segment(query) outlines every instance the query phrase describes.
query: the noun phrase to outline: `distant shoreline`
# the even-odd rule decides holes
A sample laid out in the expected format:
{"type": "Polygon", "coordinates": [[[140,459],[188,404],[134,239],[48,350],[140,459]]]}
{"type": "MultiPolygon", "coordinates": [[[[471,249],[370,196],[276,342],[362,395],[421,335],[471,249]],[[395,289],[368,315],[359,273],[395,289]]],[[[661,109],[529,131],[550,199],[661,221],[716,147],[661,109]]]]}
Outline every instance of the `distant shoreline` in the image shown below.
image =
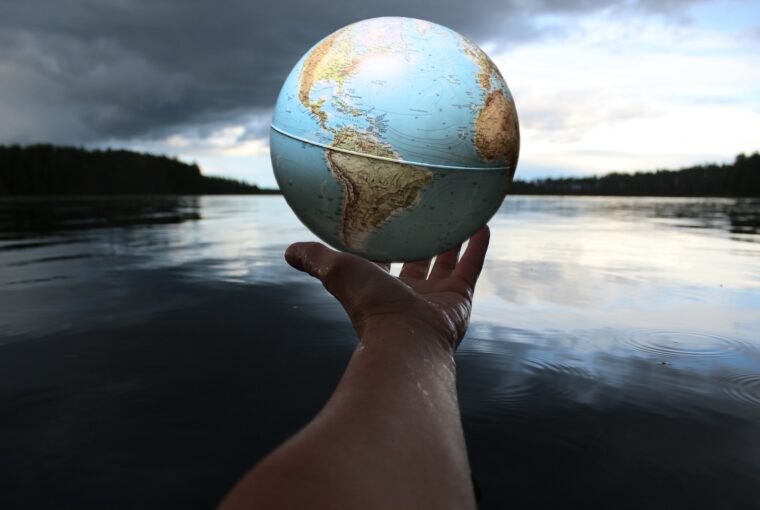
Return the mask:
{"type": "MultiPolygon", "coordinates": [[[[227,178],[203,176],[198,165],[184,163],[172,158],[121,150],[94,150],[46,145],[24,146],[0,146],[0,198],[12,197],[115,196],[188,196],[219,195],[282,195],[280,189],[269,189],[227,178]]],[[[538,179],[529,181],[515,180],[509,188],[509,195],[561,196],[710,197],[760,197],[760,156],[757,152],[747,156],[740,153],[732,164],[708,164],[676,170],[659,170],[654,172],[612,173],[600,176],[538,179]]]]}
{"type": "Polygon", "coordinates": [[[240,194],[253,195],[280,194],[279,190],[267,189],[236,180],[202,175],[199,167],[195,164],[187,164],[172,158],[123,150],[87,150],[79,148],[44,145],[24,146],[0,146],[0,197],[19,196],[149,196],[188,195],[219,195],[240,194]]]}
{"type": "Polygon", "coordinates": [[[694,194],[690,195],[677,195],[673,194],[667,195],[643,194],[605,194],[583,193],[534,193],[512,192],[507,192],[507,197],[512,196],[541,197],[587,197],[610,198],[703,198],[720,199],[718,198],[729,199],[760,199],[760,195],[718,195],[714,194],[708,195],[698,195],[694,194]]]}
{"type": "Polygon", "coordinates": [[[233,197],[237,196],[241,197],[254,196],[281,196],[282,194],[279,190],[263,189],[259,192],[239,193],[186,193],[140,194],[120,194],[116,193],[110,194],[50,194],[44,195],[40,194],[14,195],[0,195],[0,201],[28,200],[63,199],[86,199],[90,200],[127,199],[148,199],[152,198],[159,199],[163,198],[202,197],[226,196],[233,197]]]}
{"type": "MultiPolygon", "coordinates": [[[[173,194],[60,194],[38,195],[0,195],[0,201],[32,200],[61,199],[90,199],[94,200],[123,199],[151,199],[193,197],[209,197],[220,196],[235,197],[264,196],[282,196],[282,192],[277,189],[266,189],[259,192],[251,193],[245,193],[173,194]]],[[[647,195],[643,194],[637,195],[610,194],[606,195],[600,194],[582,194],[578,193],[572,194],[550,193],[518,193],[508,192],[504,200],[511,196],[530,197],[552,197],[567,198],[584,197],[607,198],[662,198],[727,199],[760,199],[760,196],[714,195],[647,195]]]]}
{"type": "Polygon", "coordinates": [[[741,154],[736,157],[734,163],[721,165],[714,164],[702,165],[676,170],[658,170],[653,172],[619,173],[612,173],[600,176],[544,179],[529,181],[515,180],[509,188],[509,194],[516,195],[606,196],[690,197],[760,197],[760,156],[757,152],[748,156],[741,154]]]}

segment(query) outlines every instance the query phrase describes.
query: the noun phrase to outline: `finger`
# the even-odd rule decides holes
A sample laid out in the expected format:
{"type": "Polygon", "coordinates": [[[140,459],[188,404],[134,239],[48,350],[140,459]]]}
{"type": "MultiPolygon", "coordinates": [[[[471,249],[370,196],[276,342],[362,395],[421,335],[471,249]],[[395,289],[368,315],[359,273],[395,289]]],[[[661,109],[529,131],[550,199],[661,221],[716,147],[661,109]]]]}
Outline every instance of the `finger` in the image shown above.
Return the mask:
{"type": "Polygon", "coordinates": [[[318,242],[293,243],[285,252],[285,258],[288,263],[295,268],[308,273],[321,281],[325,288],[334,296],[348,309],[360,289],[367,286],[369,282],[378,277],[388,278],[388,273],[377,265],[360,257],[333,250],[318,242]]]}
{"type": "Polygon", "coordinates": [[[460,244],[443,253],[439,254],[436,258],[433,268],[430,273],[429,280],[438,280],[446,278],[450,276],[456,266],[459,253],[461,246],[461,242],[460,244]]]}
{"type": "Polygon", "coordinates": [[[419,261],[409,262],[404,264],[398,277],[412,279],[425,279],[432,259],[424,259],[419,261]]]}
{"type": "Polygon", "coordinates": [[[454,269],[454,275],[458,276],[464,280],[473,289],[482,269],[490,238],[490,231],[487,225],[470,238],[466,251],[454,269]]]}
{"type": "Polygon", "coordinates": [[[299,242],[290,245],[285,252],[285,260],[293,267],[323,281],[327,270],[334,262],[339,253],[318,242],[299,242]]]}
{"type": "Polygon", "coordinates": [[[374,262],[374,263],[385,271],[388,272],[390,272],[391,267],[391,263],[389,262],[376,262],[378,261],[374,262]]]}

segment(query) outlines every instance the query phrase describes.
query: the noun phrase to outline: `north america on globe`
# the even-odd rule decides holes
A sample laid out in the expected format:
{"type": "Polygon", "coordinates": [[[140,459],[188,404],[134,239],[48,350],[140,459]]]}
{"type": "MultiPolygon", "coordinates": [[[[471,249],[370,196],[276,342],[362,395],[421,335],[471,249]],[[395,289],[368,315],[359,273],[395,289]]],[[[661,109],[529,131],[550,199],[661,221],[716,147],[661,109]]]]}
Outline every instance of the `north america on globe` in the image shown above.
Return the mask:
{"type": "Polygon", "coordinates": [[[380,261],[406,261],[431,257],[462,242],[486,223],[501,205],[516,168],[519,151],[519,127],[514,101],[503,76],[488,56],[469,39],[443,26],[417,19],[388,17],[365,20],[342,28],[317,43],[297,63],[283,85],[274,111],[270,144],[275,177],[287,201],[300,220],[320,238],[339,249],[380,261]]]}

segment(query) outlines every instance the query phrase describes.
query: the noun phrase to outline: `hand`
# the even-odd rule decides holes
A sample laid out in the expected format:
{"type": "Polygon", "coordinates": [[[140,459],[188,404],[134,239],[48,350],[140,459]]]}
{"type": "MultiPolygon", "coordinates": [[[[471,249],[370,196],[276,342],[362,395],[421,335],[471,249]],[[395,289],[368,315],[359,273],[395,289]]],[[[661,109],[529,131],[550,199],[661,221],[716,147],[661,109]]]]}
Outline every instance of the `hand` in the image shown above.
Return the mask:
{"type": "Polygon", "coordinates": [[[490,237],[489,227],[485,226],[471,237],[465,254],[458,260],[461,244],[439,255],[428,275],[431,259],[405,263],[398,278],[389,274],[390,264],[374,263],[355,255],[335,251],[320,243],[310,242],[293,243],[286,251],[285,258],[290,265],[319,279],[330,293],[341,303],[348,314],[360,338],[367,328],[393,321],[404,321],[410,325],[430,328],[442,338],[445,347],[453,351],[458,345],[465,333],[468,325],[474,288],[483,265],[490,237]]]}

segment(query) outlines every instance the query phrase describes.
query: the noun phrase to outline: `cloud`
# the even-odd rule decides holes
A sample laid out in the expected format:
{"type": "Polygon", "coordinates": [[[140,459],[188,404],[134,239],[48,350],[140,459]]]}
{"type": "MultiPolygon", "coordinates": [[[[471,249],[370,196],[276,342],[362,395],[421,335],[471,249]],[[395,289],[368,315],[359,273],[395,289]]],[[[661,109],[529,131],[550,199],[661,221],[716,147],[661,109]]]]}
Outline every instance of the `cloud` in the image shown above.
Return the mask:
{"type": "Polygon", "coordinates": [[[756,43],[760,43],[760,25],[757,25],[747,31],[747,33],[749,36],[750,40],[752,40],[756,43]]]}
{"type": "Polygon", "coordinates": [[[256,111],[259,119],[265,118],[288,71],[310,46],[333,30],[359,19],[384,15],[399,15],[423,18],[449,26],[476,40],[496,48],[508,48],[552,34],[552,27],[540,22],[542,16],[576,16],[615,7],[682,13],[680,6],[690,4],[692,0],[671,0],[667,2],[611,0],[593,1],[490,0],[467,2],[461,0],[360,2],[340,0],[328,4],[312,0],[298,0],[261,3],[244,0],[210,2],[203,0],[50,0],[46,2],[3,2],[0,20],[0,117],[0,143],[19,142],[96,143],[108,140],[152,139],[159,140],[196,130],[204,126],[208,133],[218,131],[220,124],[246,126],[241,141],[265,137],[268,121],[250,123],[247,119],[256,111]]]}
{"type": "Polygon", "coordinates": [[[757,149],[757,133],[760,128],[760,96],[756,93],[760,79],[760,58],[746,55],[741,38],[729,31],[721,32],[690,25],[675,27],[638,18],[617,21],[613,12],[585,17],[560,44],[542,40],[494,56],[515,95],[522,131],[522,147],[518,176],[525,178],[565,174],[599,174],[611,171],[648,170],[732,159],[736,153],[757,149]]]}

